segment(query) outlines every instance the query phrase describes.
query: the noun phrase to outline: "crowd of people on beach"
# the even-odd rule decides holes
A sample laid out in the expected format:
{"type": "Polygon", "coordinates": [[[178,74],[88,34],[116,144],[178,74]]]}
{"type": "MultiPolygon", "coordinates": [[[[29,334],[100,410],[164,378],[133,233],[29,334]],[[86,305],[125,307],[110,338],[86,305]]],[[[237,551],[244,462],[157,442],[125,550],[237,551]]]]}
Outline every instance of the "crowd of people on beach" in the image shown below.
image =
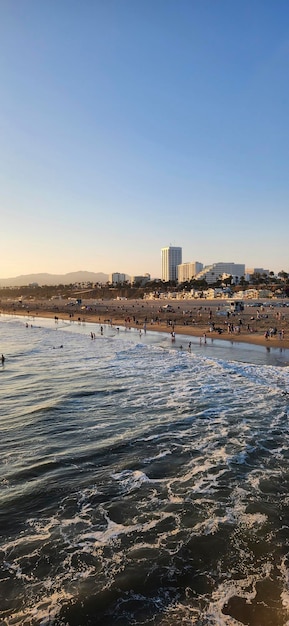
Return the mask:
{"type": "Polygon", "coordinates": [[[95,322],[104,326],[108,324],[118,328],[122,326],[126,329],[136,328],[140,335],[149,330],[201,337],[204,344],[204,333],[210,333],[210,339],[219,337],[232,341],[233,336],[239,341],[266,345],[270,339],[276,346],[289,347],[288,337],[289,321],[287,303],[278,302],[259,304],[248,302],[240,311],[236,311],[231,308],[232,303],[216,301],[190,302],[174,301],[172,306],[164,305],[159,301],[128,300],[121,304],[113,300],[100,301],[88,306],[75,307],[73,313],[68,304],[58,305],[39,302],[35,303],[33,311],[26,308],[17,310],[17,306],[6,303],[2,310],[12,309],[13,314],[36,315],[53,316],[57,325],[59,320],[68,318],[71,323],[75,321],[79,324],[87,322],[95,322]]]}
{"type": "Polygon", "coordinates": [[[285,334],[285,333],[284,329],[279,330],[275,327],[273,328],[269,328],[269,329],[265,331],[264,336],[265,339],[270,339],[270,338],[278,336],[280,340],[284,340],[285,334]]]}

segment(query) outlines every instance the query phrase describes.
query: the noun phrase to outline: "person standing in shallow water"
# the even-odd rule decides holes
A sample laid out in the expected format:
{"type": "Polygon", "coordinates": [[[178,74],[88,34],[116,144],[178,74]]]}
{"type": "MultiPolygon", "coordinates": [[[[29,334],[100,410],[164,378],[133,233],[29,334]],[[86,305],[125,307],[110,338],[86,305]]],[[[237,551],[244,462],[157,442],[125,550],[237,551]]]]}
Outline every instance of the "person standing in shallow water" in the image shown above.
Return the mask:
{"type": "Polygon", "coordinates": [[[2,364],[6,363],[5,362],[5,357],[2,353],[1,360],[2,364]]]}

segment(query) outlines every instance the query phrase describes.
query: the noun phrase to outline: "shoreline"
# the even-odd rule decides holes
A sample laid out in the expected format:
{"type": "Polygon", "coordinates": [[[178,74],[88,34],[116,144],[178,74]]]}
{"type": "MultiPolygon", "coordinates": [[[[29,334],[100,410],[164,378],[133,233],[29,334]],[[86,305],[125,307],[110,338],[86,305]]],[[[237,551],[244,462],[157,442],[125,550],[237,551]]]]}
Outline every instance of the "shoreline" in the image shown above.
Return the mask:
{"type": "Polygon", "coordinates": [[[115,328],[120,327],[134,328],[142,332],[147,331],[157,332],[169,335],[175,333],[176,339],[180,336],[194,337],[202,340],[206,339],[226,341],[232,344],[246,344],[275,349],[289,349],[289,311],[283,312],[271,310],[271,305],[266,306],[266,312],[260,320],[256,320],[256,315],[252,315],[251,307],[247,306],[244,312],[238,313],[229,318],[233,321],[232,326],[237,329],[229,333],[227,329],[229,319],[225,318],[220,302],[194,302],[193,312],[186,309],[193,303],[187,302],[178,303],[178,313],[160,313],[160,303],[144,301],[142,300],[121,302],[110,301],[100,302],[93,307],[88,305],[72,310],[66,307],[44,303],[30,303],[29,308],[6,306],[1,308],[1,314],[25,317],[29,319],[40,317],[74,322],[78,321],[111,326],[115,328]],[[276,314],[280,318],[278,326],[283,329],[283,339],[277,331],[275,335],[265,338],[264,334],[268,328],[276,328],[276,314]],[[217,326],[222,331],[212,329],[212,323],[217,326]],[[236,319],[242,324],[234,326],[236,319]],[[248,331],[246,327],[252,325],[252,329],[248,331]]]}

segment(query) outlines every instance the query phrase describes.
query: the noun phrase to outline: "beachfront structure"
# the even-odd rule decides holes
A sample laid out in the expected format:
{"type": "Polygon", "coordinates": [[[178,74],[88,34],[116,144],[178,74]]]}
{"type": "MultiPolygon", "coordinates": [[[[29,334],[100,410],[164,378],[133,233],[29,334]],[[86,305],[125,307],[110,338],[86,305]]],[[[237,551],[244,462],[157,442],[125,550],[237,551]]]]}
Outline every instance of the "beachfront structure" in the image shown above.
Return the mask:
{"type": "Polygon", "coordinates": [[[245,277],[245,264],[236,264],[232,262],[228,263],[219,262],[208,266],[205,266],[195,277],[196,280],[206,280],[207,284],[212,284],[227,277],[232,276],[232,283],[238,283],[241,277],[245,277]]]}
{"type": "Polygon", "coordinates": [[[124,273],[120,273],[116,272],[111,274],[110,273],[109,282],[114,285],[115,285],[124,283],[126,280],[126,276],[124,273]]]}
{"type": "Polygon", "coordinates": [[[203,264],[199,262],[195,261],[196,262],[188,262],[180,264],[177,269],[178,278],[178,282],[181,283],[188,281],[189,281],[197,275],[203,268],[203,264]]]}
{"type": "Polygon", "coordinates": [[[177,268],[182,262],[182,248],[180,247],[168,246],[161,249],[162,267],[162,280],[166,282],[178,280],[177,268]]]}

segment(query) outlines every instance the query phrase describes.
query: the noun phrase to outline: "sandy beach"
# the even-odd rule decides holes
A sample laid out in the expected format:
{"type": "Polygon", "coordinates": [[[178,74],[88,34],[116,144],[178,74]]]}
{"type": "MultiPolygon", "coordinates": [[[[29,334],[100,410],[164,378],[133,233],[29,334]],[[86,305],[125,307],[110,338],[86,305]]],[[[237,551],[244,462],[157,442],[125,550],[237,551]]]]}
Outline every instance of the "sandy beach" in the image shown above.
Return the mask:
{"type": "Polygon", "coordinates": [[[1,302],[1,312],[27,316],[29,318],[37,316],[56,318],[66,320],[106,324],[136,328],[141,332],[154,331],[178,335],[200,337],[200,341],[205,341],[206,338],[227,340],[231,342],[242,342],[269,347],[282,348],[289,348],[289,307],[285,306],[283,302],[273,301],[263,302],[261,306],[252,301],[245,302],[244,311],[232,313],[228,311],[229,302],[222,300],[156,300],[103,300],[95,301],[83,300],[80,306],[66,300],[34,301],[22,303],[16,302],[1,302]],[[164,309],[168,304],[172,310],[164,309]]]}

